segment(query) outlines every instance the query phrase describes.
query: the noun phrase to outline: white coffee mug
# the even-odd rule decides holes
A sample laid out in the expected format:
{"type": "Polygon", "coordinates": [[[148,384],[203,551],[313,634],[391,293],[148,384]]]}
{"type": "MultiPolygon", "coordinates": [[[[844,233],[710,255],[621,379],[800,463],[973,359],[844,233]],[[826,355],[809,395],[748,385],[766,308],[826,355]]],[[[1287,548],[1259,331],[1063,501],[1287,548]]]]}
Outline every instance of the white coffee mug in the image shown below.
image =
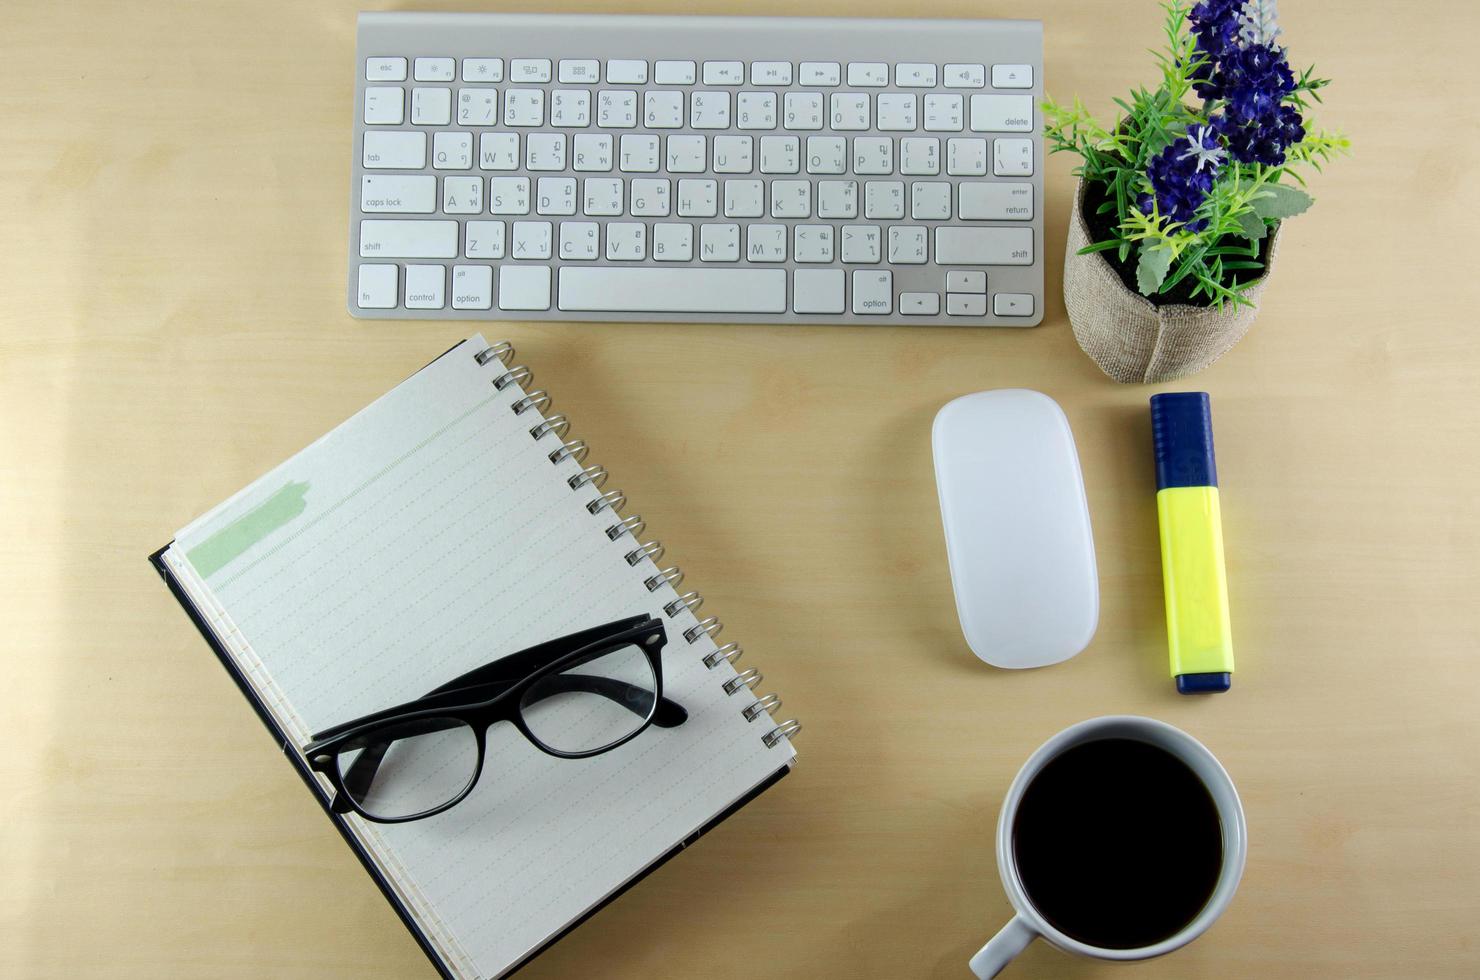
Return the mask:
{"type": "Polygon", "coordinates": [[[1018,772],[1003,802],[998,824],[996,847],[1000,877],[1016,914],[970,961],[970,969],[981,980],[994,977],[1038,936],[1065,951],[1090,958],[1125,961],[1153,958],[1180,948],[1206,931],[1228,906],[1240,881],[1247,854],[1246,826],[1242,806],[1231,779],[1212,753],[1194,738],[1169,724],[1139,716],[1105,716],[1081,722],[1058,733],[1037,749],[1018,772]],[[1028,786],[1048,763],[1072,746],[1108,738],[1132,739],[1159,747],[1184,762],[1203,783],[1215,803],[1222,829],[1222,865],[1212,895],[1197,916],[1176,934],[1151,945],[1126,949],[1097,947],[1075,940],[1046,921],[1027,894],[1018,872],[1012,838],[1017,812],[1028,786]]]}

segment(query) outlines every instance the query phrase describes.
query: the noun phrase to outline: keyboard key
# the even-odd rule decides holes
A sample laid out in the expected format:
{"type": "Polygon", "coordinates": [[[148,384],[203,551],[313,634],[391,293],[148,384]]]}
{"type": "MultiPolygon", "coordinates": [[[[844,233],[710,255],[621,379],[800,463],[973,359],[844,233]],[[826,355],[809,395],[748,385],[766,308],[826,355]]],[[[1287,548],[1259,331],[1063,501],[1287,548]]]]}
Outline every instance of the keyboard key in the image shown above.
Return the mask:
{"type": "Polygon", "coordinates": [[[844,174],[847,170],[847,150],[846,139],[842,137],[820,136],[808,136],[806,143],[807,173],[812,174],[844,174]]]}
{"type": "Polygon", "coordinates": [[[508,88],[505,93],[504,125],[512,127],[536,127],[544,124],[544,105],[545,91],[538,89],[508,88]]]}
{"type": "Polygon", "coordinates": [[[477,221],[471,220],[466,222],[464,254],[466,258],[489,259],[502,259],[505,254],[505,243],[506,225],[504,221],[477,221]]]}
{"type": "Polygon", "coordinates": [[[653,260],[660,261],[688,262],[692,260],[693,228],[689,223],[659,222],[653,226],[653,260]]]}
{"type": "Polygon", "coordinates": [[[811,182],[807,180],[779,180],[771,182],[771,218],[806,218],[811,216],[811,182]]]}
{"type": "Polygon", "coordinates": [[[596,260],[598,253],[600,232],[598,222],[561,222],[560,227],[560,238],[559,255],[562,260],[585,261],[596,260]]]}
{"type": "Polygon", "coordinates": [[[854,173],[861,175],[885,175],[893,173],[893,157],[895,141],[887,137],[856,137],[854,141],[854,158],[853,165],[854,173]]]}
{"type": "Polygon", "coordinates": [[[394,258],[455,258],[457,254],[458,224],[455,220],[367,220],[360,221],[360,244],[359,253],[361,257],[394,258]]]}
{"type": "Polygon", "coordinates": [[[760,138],[760,171],[764,174],[794,174],[800,172],[800,139],[794,136],[765,136],[760,138]]]}
{"type": "Polygon", "coordinates": [[[577,134],[574,139],[573,169],[579,172],[609,172],[613,167],[614,151],[612,136],[608,134],[577,134]]]}
{"type": "Polygon", "coordinates": [[[877,263],[880,259],[880,248],[881,236],[879,226],[869,225],[844,225],[842,229],[842,261],[846,263],[877,263]]]}
{"type": "Polygon", "coordinates": [[[436,209],[436,177],[428,175],[416,175],[362,174],[360,210],[364,213],[434,213],[436,209]]]}
{"type": "Polygon", "coordinates": [[[796,224],[793,229],[793,258],[798,263],[830,263],[834,257],[834,230],[831,225],[819,224],[796,224]]]}
{"type": "Polygon", "coordinates": [[[788,228],[784,225],[774,224],[752,224],[747,227],[746,238],[746,259],[751,262],[782,262],[786,260],[788,228]]]}
{"type": "Polygon", "coordinates": [[[992,67],[992,87],[999,89],[1029,89],[1033,87],[1033,70],[1031,65],[994,65],[992,67]]]}
{"type": "Polygon", "coordinates": [[[646,84],[648,77],[648,68],[646,60],[636,60],[615,59],[607,61],[607,82],[613,84],[632,84],[637,85],[646,84]]]}
{"type": "Polygon", "coordinates": [[[613,222],[606,225],[606,245],[605,258],[610,261],[640,261],[646,257],[646,225],[641,222],[613,222]]]}
{"type": "Polygon", "coordinates": [[[716,135],[714,139],[714,170],[719,173],[734,174],[749,174],[753,168],[753,137],[746,135],[716,135]]]}
{"type": "Polygon", "coordinates": [[[479,214],[483,212],[483,178],[476,176],[471,177],[444,177],[443,201],[442,211],[447,214],[479,214]]]}
{"type": "Polygon", "coordinates": [[[534,83],[546,83],[551,80],[552,72],[552,67],[550,59],[511,59],[509,69],[511,82],[534,83]]]}
{"type": "Polygon", "coordinates": [[[993,175],[998,176],[1030,176],[1033,172],[1033,141],[1029,139],[1012,139],[1000,138],[993,141],[993,175]]]}
{"type": "Polygon", "coordinates": [[[457,110],[457,120],[459,125],[470,126],[492,126],[498,124],[497,89],[463,88],[458,91],[457,110]]]}
{"type": "Polygon", "coordinates": [[[705,313],[785,313],[787,276],[785,269],[736,269],[643,267],[639,268],[569,267],[560,269],[558,305],[561,310],[582,311],[705,313]]]}
{"type": "Polygon", "coordinates": [[[724,181],[724,212],[726,217],[739,217],[744,218],[761,217],[764,212],[763,207],[764,183],[759,180],[748,180],[732,179],[724,181]]]}
{"type": "Polygon", "coordinates": [[[818,182],[818,195],[817,214],[818,218],[849,219],[856,218],[858,211],[858,182],[853,180],[840,180],[834,181],[824,180],[818,182]]]}
{"type": "Polygon", "coordinates": [[[739,258],[739,250],[740,232],[737,223],[702,224],[700,237],[701,249],[700,259],[704,262],[736,262],[739,258]]]}
{"type": "Polygon", "coordinates": [[[736,127],[743,130],[767,130],[776,128],[777,116],[777,95],[773,92],[742,92],[737,94],[736,111],[736,127]]]}
{"type": "Polygon", "coordinates": [[[986,296],[979,294],[961,294],[947,293],[947,311],[950,316],[981,316],[986,314],[986,296]]]}
{"type": "Polygon", "coordinates": [[[960,183],[958,191],[958,217],[964,220],[1030,220],[1033,216],[1033,185],[1029,183],[1018,183],[975,181],[960,183]]]}
{"type": "Polygon", "coordinates": [[[654,80],[657,85],[688,85],[694,83],[696,75],[696,67],[694,61],[659,60],[654,65],[654,80]]]}
{"type": "Polygon", "coordinates": [[[600,69],[598,60],[571,60],[561,59],[558,64],[558,81],[563,84],[597,84],[600,80],[600,69]]]}
{"type": "Polygon", "coordinates": [[[845,275],[843,270],[837,269],[815,270],[799,270],[793,272],[793,295],[792,306],[794,312],[806,314],[842,314],[844,310],[844,295],[845,275]]]}
{"type": "Polygon", "coordinates": [[[832,94],[830,98],[830,109],[833,129],[841,131],[851,131],[866,130],[870,128],[870,114],[869,97],[867,93],[840,92],[832,94]]]}
{"type": "Polygon", "coordinates": [[[633,216],[667,217],[670,213],[670,181],[665,178],[632,179],[630,193],[630,211],[633,216]]]}
{"type": "Polygon", "coordinates": [[[947,140],[947,174],[955,176],[980,176],[986,174],[987,152],[987,141],[981,138],[964,137],[947,140]]]}
{"type": "Polygon", "coordinates": [[[750,84],[757,86],[787,86],[791,84],[792,78],[792,65],[788,62],[764,61],[752,62],[750,74],[750,84]]]}
{"type": "Polygon", "coordinates": [[[707,61],[703,63],[702,75],[704,85],[739,85],[743,83],[744,77],[744,63],[737,61],[707,61]]]}
{"type": "Polygon", "coordinates": [[[464,58],[462,62],[462,81],[472,83],[493,83],[503,81],[504,75],[503,66],[503,60],[499,58],[464,58]]]}
{"type": "Polygon", "coordinates": [[[967,227],[937,227],[935,231],[935,261],[940,265],[1030,265],[1033,258],[1033,230],[1028,228],[967,227]]]}
{"type": "Polygon", "coordinates": [[[1034,296],[1030,293],[998,293],[993,296],[993,313],[998,316],[1023,317],[1033,316],[1034,310],[1034,296]]]}
{"type": "Polygon", "coordinates": [[[510,215],[524,215],[530,212],[530,186],[528,177],[497,177],[488,179],[489,212],[493,214],[510,215]]]}
{"type": "Polygon", "coordinates": [[[364,134],[362,164],[367,169],[420,169],[426,166],[427,139],[424,132],[379,132],[371,131],[364,134]]]}
{"type": "Polygon", "coordinates": [[[917,99],[913,93],[888,93],[877,96],[877,128],[882,131],[912,131],[917,128],[917,99]]]}
{"type": "Polygon", "coordinates": [[[448,88],[415,88],[412,94],[411,122],[415,125],[448,125],[451,120],[452,91],[448,88]]]}
{"type": "Polygon", "coordinates": [[[500,310],[548,310],[550,306],[551,282],[551,271],[548,266],[534,265],[506,265],[499,267],[498,304],[500,310]]]}
{"type": "Polygon", "coordinates": [[[899,298],[899,314],[910,316],[935,316],[939,314],[939,294],[934,292],[902,292],[899,298]]]}
{"type": "Polygon", "coordinates": [[[518,170],[521,159],[519,141],[519,135],[515,133],[485,133],[480,134],[479,143],[479,165],[481,169],[507,171],[518,170]]]}
{"type": "Polygon", "coordinates": [[[892,264],[923,264],[927,261],[928,245],[928,229],[923,226],[914,226],[901,225],[889,227],[888,252],[888,261],[892,264]]]}
{"type": "Polygon", "coordinates": [[[634,128],[637,123],[637,92],[630,90],[602,90],[598,93],[597,106],[597,126],[604,128],[634,128]]]}
{"type": "Polygon", "coordinates": [[[588,216],[617,216],[623,214],[623,181],[619,178],[588,178],[584,182],[583,213],[588,216]]]}
{"type": "Polygon", "coordinates": [[[446,275],[446,268],[441,265],[427,265],[415,264],[406,266],[405,306],[409,309],[441,309],[445,306],[444,294],[446,275]]]}
{"type": "Polygon", "coordinates": [[[1031,132],[1033,128],[1032,103],[1031,96],[977,94],[971,97],[970,129],[976,132],[1031,132]]]}
{"type": "Polygon", "coordinates": [[[589,126],[591,119],[590,105],[591,101],[591,94],[589,90],[582,89],[562,90],[551,92],[551,115],[550,124],[555,127],[582,128],[589,126]]]}
{"type": "Polygon", "coordinates": [[[865,187],[865,216],[870,219],[894,219],[903,218],[905,211],[905,191],[903,181],[867,181],[865,187]]]}
{"type": "Polygon", "coordinates": [[[690,127],[696,129],[728,129],[730,125],[730,93],[725,91],[695,91],[690,98],[690,127]]]}
{"type": "Polygon", "coordinates": [[[493,291],[492,278],[492,268],[488,266],[472,266],[461,265],[453,267],[452,280],[452,309],[486,310],[491,308],[493,291]]]}
{"type": "Polygon", "coordinates": [[[944,86],[948,88],[982,88],[985,84],[985,66],[981,64],[946,64],[944,70],[944,86]]]}
{"type": "Polygon", "coordinates": [[[946,220],[951,217],[952,205],[952,185],[947,182],[914,182],[911,186],[911,219],[916,220],[946,220]]]}
{"type": "Polygon", "coordinates": [[[644,118],[647,128],[681,128],[684,124],[684,92],[676,90],[651,90],[644,93],[644,118]]]}
{"type": "Polygon", "coordinates": [[[654,135],[622,134],[619,144],[618,170],[629,172],[656,173],[659,169],[661,160],[660,151],[660,138],[654,135]]]}
{"type": "Polygon", "coordinates": [[[855,270],[852,274],[852,310],[853,314],[878,315],[889,315],[893,309],[893,283],[892,272],[885,270],[855,270]]]}
{"type": "Polygon", "coordinates": [[[832,63],[802,62],[800,66],[799,84],[808,86],[833,87],[841,84],[841,67],[839,63],[832,63]]]}
{"type": "Polygon", "coordinates": [[[855,62],[848,65],[847,77],[849,86],[862,87],[882,87],[889,85],[889,66],[884,63],[859,63],[855,62]]]}
{"type": "Polygon", "coordinates": [[[473,151],[472,134],[464,132],[438,132],[433,135],[433,169],[462,170],[470,169],[472,165],[473,151]]]}
{"type": "Polygon", "coordinates": [[[455,59],[443,57],[420,57],[415,59],[414,66],[414,80],[419,81],[453,81],[455,76],[455,59]]]}
{"type": "Polygon", "coordinates": [[[407,62],[404,57],[376,57],[366,59],[366,81],[400,82],[406,80],[407,62]]]}
{"type": "Polygon", "coordinates": [[[718,187],[717,181],[710,179],[681,179],[678,184],[678,198],[677,213],[683,217],[714,217],[717,213],[718,187]]]}
{"type": "Polygon", "coordinates": [[[551,258],[553,230],[551,222],[543,221],[515,221],[511,227],[510,258],[522,260],[542,260],[551,258]]]}
{"type": "Polygon", "coordinates": [[[566,135],[558,133],[530,133],[526,139],[526,158],[525,169],[532,171],[555,171],[564,170],[566,166],[566,135]]]}
{"type": "Polygon", "coordinates": [[[981,271],[948,271],[947,276],[947,292],[976,293],[985,293],[987,285],[986,273],[981,271]]]}
{"type": "Polygon", "coordinates": [[[927,94],[924,98],[924,129],[928,132],[961,132],[964,127],[964,112],[962,96],[955,94],[927,94]]]}
{"type": "Polygon", "coordinates": [[[823,98],[822,93],[808,92],[789,92],[784,95],[783,104],[783,127],[790,130],[822,130],[824,121],[823,98]]]}
{"type": "Polygon", "coordinates": [[[667,142],[667,170],[671,173],[703,173],[706,169],[707,147],[707,138],[703,135],[686,135],[669,136],[667,142]]]}
{"type": "MultiPolygon", "coordinates": [[[[398,306],[398,266],[394,264],[361,264],[358,271],[357,306],[366,309],[392,309],[398,306]]],[[[404,75],[404,61],[401,69],[404,75]]]]}
{"type": "Polygon", "coordinates": [[[900,88],[913,87],[934,88],[937,83],[936,65],[932,64],[901,63],[895,67],[895,85],[900,88]]]}
{"type": "Polygon", "coordinates": [[[900,139],[900,173],[906,175],[937,175],[940,169],[939,148],[939,139],[934,137],[917,137],[900,139]]]}
{"type": "Polygon", "coordinates": [[[404,118],[404,90],[398,86],[391,87],[370,87],[365,89],[364,114],[364,122],[368,125],[400,125],[404,118]]]}
{"type": "Polygon", "coordinates": [[[536,186],[536,213],[543,215],[567,216],[576,214],[576,179],[567,177],[539,177],[536,186]]]}

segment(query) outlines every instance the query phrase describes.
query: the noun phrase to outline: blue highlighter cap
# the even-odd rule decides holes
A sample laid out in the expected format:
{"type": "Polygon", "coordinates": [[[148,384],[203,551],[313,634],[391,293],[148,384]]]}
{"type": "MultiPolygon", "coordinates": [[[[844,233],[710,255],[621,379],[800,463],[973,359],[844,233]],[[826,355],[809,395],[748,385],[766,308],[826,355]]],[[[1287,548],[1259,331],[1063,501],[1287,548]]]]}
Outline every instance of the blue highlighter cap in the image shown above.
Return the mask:
{"type": "Polygon", "coordinates": [[[1176,392],[1153,395],[1150,400],[1156,469],[1157,488],[1217,486],[1217,478],[1209,395],[1205,392],[1176,392]]]}

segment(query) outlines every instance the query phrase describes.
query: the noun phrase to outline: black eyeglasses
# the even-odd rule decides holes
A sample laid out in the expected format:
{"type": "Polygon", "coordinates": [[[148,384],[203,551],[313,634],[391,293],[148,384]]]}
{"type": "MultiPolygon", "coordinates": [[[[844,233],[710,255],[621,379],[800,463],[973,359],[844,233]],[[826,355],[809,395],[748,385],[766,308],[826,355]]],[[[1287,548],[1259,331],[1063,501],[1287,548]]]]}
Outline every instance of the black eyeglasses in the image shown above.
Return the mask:
{"type": "Polygon", "coordinates": [[[329,777],[338,789],[331,806],[334,813],[357,812],[369,820],[386,823],[411,821],[443,812],[464,799],[476,783],[483,767],[487,729],[497,722],[511,721],[534,746],[555,757],[577,760],[610,751],[637,736],[652,723],[665,729],[683,724],[687,710],[662,696],[661,651],[667,640],[661,620],[640,615],[576,633],[525,649],[458,677],[416,700],[320,731],[303,750],[312,769],[329,777]]]}

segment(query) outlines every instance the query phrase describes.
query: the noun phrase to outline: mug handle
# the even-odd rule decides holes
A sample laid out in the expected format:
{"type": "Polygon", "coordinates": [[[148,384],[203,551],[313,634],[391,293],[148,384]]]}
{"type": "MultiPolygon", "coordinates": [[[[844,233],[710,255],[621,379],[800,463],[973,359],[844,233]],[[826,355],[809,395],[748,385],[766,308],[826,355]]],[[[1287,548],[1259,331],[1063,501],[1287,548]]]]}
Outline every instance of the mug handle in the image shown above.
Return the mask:
{"type": "Polygon", "coordinates": [[[969,967],[979,980],[989,980],[997,975],[1039,935],[1020,915],[1015,915],[969,962],[969,967]]]}

